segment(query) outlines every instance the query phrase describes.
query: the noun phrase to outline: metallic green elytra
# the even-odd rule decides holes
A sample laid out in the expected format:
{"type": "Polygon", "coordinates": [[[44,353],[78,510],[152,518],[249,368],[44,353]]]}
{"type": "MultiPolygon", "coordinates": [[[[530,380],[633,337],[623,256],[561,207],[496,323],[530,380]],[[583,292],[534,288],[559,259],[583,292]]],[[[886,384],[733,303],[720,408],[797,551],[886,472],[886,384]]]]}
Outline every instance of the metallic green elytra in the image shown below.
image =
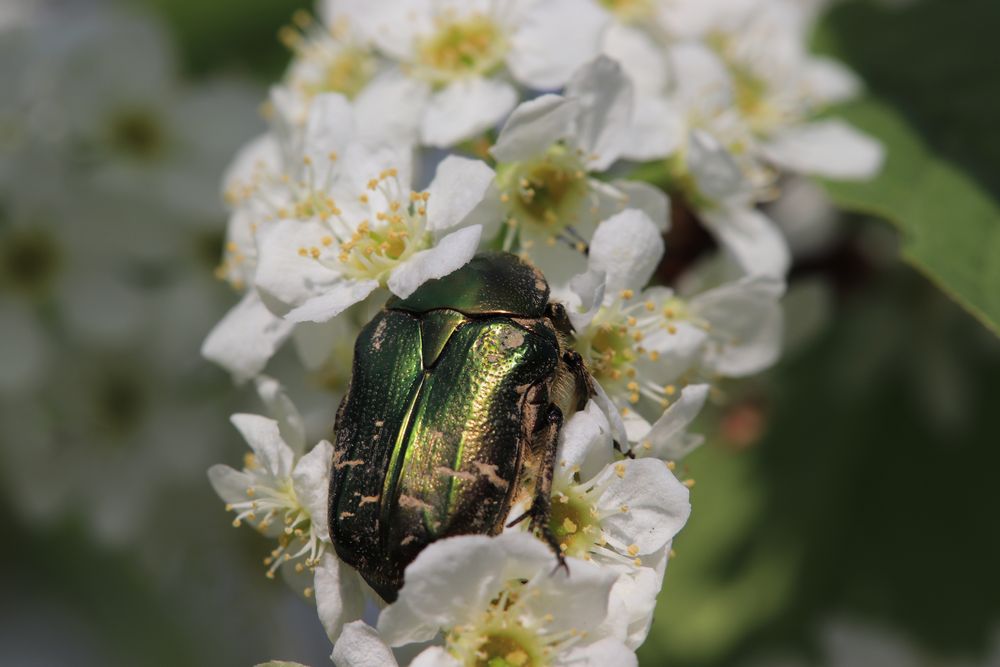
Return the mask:
{"type": "Polygon", "coordinates": [[[515,502],[531,499],[530,525],[560,553],[548,525],[552,473],[561,421],[584,405],[594,387],[579,355],[568,348],[571,327],[562,305],[549,301],[549,286],[539,271],[506,252],[477,255],[464,267],[443,278],[427,282],[406,299],[392,298],[362,331],[356,342],[351,383],[338,411],[329,496],[329,522],[332,541],[340,558],[354,567],[385,600],[392,601],[402,585],[404,569],[424,547],[438,538],[464,534],[495,534],[501,530],[515,502]]]}

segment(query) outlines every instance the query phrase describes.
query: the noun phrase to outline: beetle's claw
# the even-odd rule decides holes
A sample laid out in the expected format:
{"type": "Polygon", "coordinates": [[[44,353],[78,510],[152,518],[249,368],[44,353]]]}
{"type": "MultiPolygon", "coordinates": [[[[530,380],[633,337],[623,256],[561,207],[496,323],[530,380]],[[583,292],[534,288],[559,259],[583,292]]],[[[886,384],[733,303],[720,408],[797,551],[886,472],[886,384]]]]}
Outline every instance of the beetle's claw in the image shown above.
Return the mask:
{"type": "Polygon", "coordinates": [[[515,526],[522,522],[532,514],[530,509],[520,515],[516,518],[510,521],[506,526],[508,529],[515,526]]]}
{"type": "Polygon", "coordinates": [[[569,567],[564,556],[560,552],[557,556],[557,564],[555,568],[554,567],[550,575],[550,576],[554,575],[561,569],[563,569],[568,577],[570,573],[569,567]]]}
{"type": "Polygon", "coordinates": [[[613,448],[620,453],[621,453],[627,458],[631,459],[635,459],[636,455],[632,449],[626,450],[628,451],[623,450],[620,443],[616,441],[613,441],[613,448]]]}

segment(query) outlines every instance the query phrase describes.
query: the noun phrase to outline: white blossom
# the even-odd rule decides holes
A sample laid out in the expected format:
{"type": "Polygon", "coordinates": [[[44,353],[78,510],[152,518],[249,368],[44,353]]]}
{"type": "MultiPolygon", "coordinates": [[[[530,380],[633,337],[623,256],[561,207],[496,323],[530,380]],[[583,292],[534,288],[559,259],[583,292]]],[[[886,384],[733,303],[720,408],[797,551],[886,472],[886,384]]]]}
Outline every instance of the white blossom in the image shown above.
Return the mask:
{"type": "Polygon", "coordinates": [[[511,531],[496,537],[464,536],[441,540],[427,547],[406,570],[406,582],[396,601],[379,616],[378,630],[387,645],[396,646],[433,638],[439,631],[444,633],[444,646],[426,649],[412,664],[427,666],[463,665],[475,661],[505,660],[507,664],[545,664],[554,666],[576,664],[636,664],[635,656],[619,637],[608,633],[602,625],[608,614],[610,593],[618,574],[583,560],[567,559],[568,569],[553,570],[557,562],[548,547],[530,535],[511,531]]]}
{"type": "MultiPolygon", "coordinates": [[[[242,471],[219,463],[209,469],[209,478],[216,492],[226,503],[227,510],[237,513],[232,524],[237,527],[246,522],[264,535],[278,540],[278,545],[264,561],[269,579],[281,567],[286,565],[298,573],[317,568],[329,544],[326,498],[329,482],[329,463],[334,449],[328,441],[322,441],[305,453],[305,436],[301,417],[276,383],[263,377],[258,383],[258,389],[266,404],[279,419],[247,414],[234,415],[231,420],[252,450],[245,457],[242,471]]],[[[312,596],[313,587],[305,588],[306,596],[312,596]]]]}
{"type": "Polygon", "coordinates": [[[570,0],[526,0],[522,2],[433,0],[392,0],[365,7],[363,11],[348,12],[362,34],[369,35],[382,53],[399,64],[402,72],[421,85],[427,96],[426,105],[414,105],[420,112],[420,143],[441,147],[451,146],[493,127],[513,109],[519,96],[515,83],[542,91],[563,86],[577,67],[597,55],[605,22],[603,14],[590,6],[570,0]]]}
{"type": "Polygon", "coordinates": [[[595,233],[588,260],[588,272],[575,278],[570,287],[571,318],[576,331],[573,345],[588,363],[589,370],[626,417],[631,436],[646,429],[677,397],[684,386],[722,377],[738,377],[758,372],[774,362],[780,350],[781,312],[778,301],[784,290],[783,281],[765,276],[749,276],[684,299],[668,287],[652,287],[642,290],[659,261],[664,248],[656,226],[641,212],[628,210],[604,221],[595,233]]]}
{"type": "Polygon", "coordinates": [[[584,411],[578,412],[567,422],[562,433],[553,482],[550,527],[565,555],[591,561],[620,573],[620,577],[612,591],[612,603],[617,609],[608,622],[626,632],[628,646],[635,648],[645,639],[663,576],[670,542],[683,526],[689,515],[688,489],[674,477],[668,463],[652,458],[618,460],[614,453],[612,429],[603,411],[591,400],[584,411]]]}
{"type": "Polygon", "coordinates": [[[668,200],[661,191],[636,181],[602,182],[593,176],[608,169],[623,154],[630,118],[633,89],[616,63],[602,56],[578,70],[568,84],[564,95],[544,95],[520,105],[506,122],[490,152],[497,161],[497,185],[505,219],[504,248],[512,248],[516,239],[519,252],[544,268],[550,281],[559,282],[569,277],[580,262],[598,221],[627,207],[642,209],[664,230],[668,222],[668,200]]]}

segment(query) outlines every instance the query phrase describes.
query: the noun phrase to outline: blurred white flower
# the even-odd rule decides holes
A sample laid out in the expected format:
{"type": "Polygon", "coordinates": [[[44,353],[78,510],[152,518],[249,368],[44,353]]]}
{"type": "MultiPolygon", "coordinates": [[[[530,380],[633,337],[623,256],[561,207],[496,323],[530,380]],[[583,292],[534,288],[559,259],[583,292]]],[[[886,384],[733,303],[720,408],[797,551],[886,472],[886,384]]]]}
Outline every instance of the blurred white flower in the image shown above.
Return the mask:
{"type": "Polygon", "coordinates": [[[213,396],[192,397],[186,368],[165,364],[136,340],[113,346],[69,342],[53,348],[49,363],[59,374],[33,386],[23,386],[0,400],[0,469],[7,498],[26,520],[43,525],[64,517],[75,517],[101,543],[117,546],[134,545],[154,526],[151,519],[170,493],[199,475],[215,454],[222,439],[221,406],[213,396]]]}
{"type": "Polygon", "coordinates": [[[417,143],[419,112],[425,102],[428,92],[422,84],[404,75],[376,53],[369,40],[350,28],[350,22],[335,19],[328,25],[314,22],[307,13],[299,11],[293,17],[294,27],[286,27],[280,34],[283,42],[292,50],[294,57],[283,79],[283,85],[288,91],[287,112],[302,120],[308,116],[311,104],[317,96],[328,93],[338,93],[348,99],[355,112],[354,137],[360,140],[404,145],[417,143]]]}
{"type": "Polygon", "coordinates": [[[169,38],[157,22],[139,15],[77,10],[43,13],[39,20],[0,39],[4,54],[0,77],[5,83],[5,100],[0,105],[0,176],[3,193],[29,203],[62,201],[67,212],[110,205],[129,214],[133,226],[146,226],[144,211],[167,209],[184,221],[202,224],[222,212],[214,184],[235,146],[253,134],[260,124],[253,109],[258,93],[253,87],[231,80],[218,80],[198,85],[182,85],[176,71],[176,59],[169,38]]]}

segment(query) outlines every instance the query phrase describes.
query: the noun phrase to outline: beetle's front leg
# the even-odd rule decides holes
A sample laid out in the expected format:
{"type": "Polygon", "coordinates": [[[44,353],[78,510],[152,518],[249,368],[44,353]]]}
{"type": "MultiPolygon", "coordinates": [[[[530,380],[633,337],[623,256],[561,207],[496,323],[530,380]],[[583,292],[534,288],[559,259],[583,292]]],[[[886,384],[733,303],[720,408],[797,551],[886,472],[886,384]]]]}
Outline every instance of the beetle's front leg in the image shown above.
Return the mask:
{"type": "Polygon", "coordinates": [[[558,442],[558,436],[563,423],[562,411],[556,405],[550,405],[535,444],[536,451],[540,451],[541,459],[535,493],[529,513],[530,519],[530,529],[546,541],[553,550],[559,562],[557,568],[561,567],[569,572],[561,547],[551,528],[551,493],[558,442]]]}
{"type": "Polygon", "coordinates": [[[581,355],[577,352],[573,350],[565,350],[562,354],[562,360],[566,367],[572,374],[577,387],[577,392],[580,397],[579,403],[576,409],[583,409],[587,401],[596,394],[596,389],[594,385],[594,380],[589,372],[581,355]]]}
{"type": "MultiPolygon", "coordinates": [[[[562,356],[563,362],[573,375],[577,385],[578,389],[583,388],[585,391],[582,400],[583,405],[579,405],[577,409],[583,409],[587,400],[596,395],[597,391],[595,385],[595,381],[587,369],[584,361],[580,354],[573,350],[565,350],[562,356]]],[[[615,450],[625,455],[626,457],[634,459],[636,455],[630,450],[627,452],[623,451],[621,444],[616,441],[613,444],[615,450]]]]}

